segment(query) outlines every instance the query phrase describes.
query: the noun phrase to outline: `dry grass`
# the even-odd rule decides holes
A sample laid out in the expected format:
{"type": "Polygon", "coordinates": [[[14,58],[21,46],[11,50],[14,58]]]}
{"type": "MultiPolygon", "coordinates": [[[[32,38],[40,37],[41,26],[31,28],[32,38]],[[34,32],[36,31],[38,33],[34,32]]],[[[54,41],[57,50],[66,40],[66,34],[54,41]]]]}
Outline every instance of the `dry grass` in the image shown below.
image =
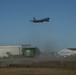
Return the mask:
{"type": "Polygon", "coordinates": [[[36,63],[21,65],[10,65],[6,66],[8,65],[4,66],[6,65],[1,65],[0,68],[0,75],[76,75],[76,62],[71,61],[73,62],[69,61],[71,62],[68,62],[64,61],[66,62],[54,61],[50,61],[48,62],[44,62],[36,63]]]}
{"type": "Polygon", "coordinates": [[[62,69],[52,68],[1,68],[0,71],[0,75],[76,75],[76,70],[73,70],[69,69],[71,70],[66,69],[62,69]]]}

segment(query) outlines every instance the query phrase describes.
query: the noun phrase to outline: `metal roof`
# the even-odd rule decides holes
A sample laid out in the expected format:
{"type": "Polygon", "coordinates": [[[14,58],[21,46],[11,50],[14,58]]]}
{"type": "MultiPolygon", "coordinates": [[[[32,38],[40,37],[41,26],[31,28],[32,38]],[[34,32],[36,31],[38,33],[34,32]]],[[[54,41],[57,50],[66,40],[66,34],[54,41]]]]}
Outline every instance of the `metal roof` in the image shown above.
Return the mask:
{"type": "Polygon", "coordinates": [[[66,49],[72,50],[76,50],[76,48],[68,48],[66,49]]]}

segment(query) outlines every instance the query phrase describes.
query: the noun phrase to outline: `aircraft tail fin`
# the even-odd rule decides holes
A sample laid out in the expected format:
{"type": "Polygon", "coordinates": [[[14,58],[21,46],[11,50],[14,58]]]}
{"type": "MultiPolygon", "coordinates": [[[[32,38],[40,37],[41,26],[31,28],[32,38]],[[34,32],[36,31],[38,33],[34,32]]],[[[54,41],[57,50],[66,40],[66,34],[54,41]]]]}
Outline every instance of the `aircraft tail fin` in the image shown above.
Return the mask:
{"type": "Polygon", "coordinates": [[[34,16],[33,18],[35,20],[36,20],[34,16]]]}

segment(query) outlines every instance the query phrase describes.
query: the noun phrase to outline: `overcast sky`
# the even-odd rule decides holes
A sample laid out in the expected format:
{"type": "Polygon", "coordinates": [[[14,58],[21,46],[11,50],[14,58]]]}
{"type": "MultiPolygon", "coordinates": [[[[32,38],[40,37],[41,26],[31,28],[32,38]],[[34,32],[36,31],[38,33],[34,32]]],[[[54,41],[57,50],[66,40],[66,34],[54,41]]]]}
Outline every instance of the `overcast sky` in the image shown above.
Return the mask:
{"type": "Polygon", "coordinates": [[[0,0],[0,45],[10,45],[15,44],[13,45],[18,44],[33,44],[31,45],[39,47],[42,51],[46,49],[47,50],[59,50],[63,48],[70,47],[76,47],[76,0],[0,0]],[[37,19],[41,19],[46,17],[50,17],[50,22],[38,23],[37,24],[35,23],[30,22],[29,20],[31,20],[34,16],[37,19]]]}

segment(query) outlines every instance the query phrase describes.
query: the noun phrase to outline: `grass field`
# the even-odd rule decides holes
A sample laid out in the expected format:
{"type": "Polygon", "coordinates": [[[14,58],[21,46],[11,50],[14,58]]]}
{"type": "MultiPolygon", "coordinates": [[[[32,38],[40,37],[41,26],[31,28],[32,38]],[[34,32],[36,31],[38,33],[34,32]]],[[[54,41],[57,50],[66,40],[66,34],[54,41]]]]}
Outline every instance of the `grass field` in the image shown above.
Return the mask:
{"type": "Polygon", "coordinates": [[[52,68],[1,68],[0,71],[0,75],[76,75],[76,69],[73,70],[69,69],[71,70],[67,69],[66,69],[52,68]]]}
{"type": "Polygon", "coordinates": [[[2,66],[1,64],[0,69],[0,75],[76,75],[76,62],[71,61],[67,62],[54,61],[50,61],[48,62],[44,62],[36,63],[21,65],[13,65],[3,66],[5,65],[2,66]]]}

